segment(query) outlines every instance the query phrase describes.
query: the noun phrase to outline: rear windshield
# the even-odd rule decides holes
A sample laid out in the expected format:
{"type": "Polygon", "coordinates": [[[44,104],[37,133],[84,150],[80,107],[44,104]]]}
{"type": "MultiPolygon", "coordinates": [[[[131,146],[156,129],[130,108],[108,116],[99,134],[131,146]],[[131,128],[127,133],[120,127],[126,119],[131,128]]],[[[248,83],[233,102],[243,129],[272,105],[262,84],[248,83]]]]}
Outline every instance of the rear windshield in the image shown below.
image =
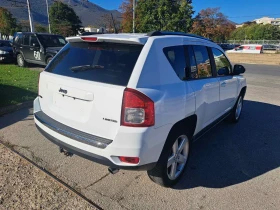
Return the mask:
{"type": "Polygon", "coordinates": [[[74,42],[66,45],[57,55],[47,67],[45,71],[65,76],[81,79],[111,84],[115,85],[126,86],[132,73],[133,69],[143,47],[142,45],[107,43],[74,42]]]}

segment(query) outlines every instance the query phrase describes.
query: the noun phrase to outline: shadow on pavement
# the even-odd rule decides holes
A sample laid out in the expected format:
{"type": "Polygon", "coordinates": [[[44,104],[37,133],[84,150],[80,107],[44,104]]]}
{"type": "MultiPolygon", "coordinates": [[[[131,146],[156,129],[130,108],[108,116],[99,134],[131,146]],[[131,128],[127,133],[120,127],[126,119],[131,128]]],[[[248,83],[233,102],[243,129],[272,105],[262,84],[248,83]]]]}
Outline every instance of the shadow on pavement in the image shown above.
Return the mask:
{"type": "MultiPolygon", "coordinates": [[[[15,112],[11,113],[1,116],[0,117],[0,131],[3,127],[4,128],[20,121],[31,120],[31,119],[24,119],[27,118],[29,115],[30,117],[34,115],[28,111],[30,110],[28,108],[24,108],[24,109],[19,110],[15,112]]],[[[33,119],[33,117],[32,117],[32,121],[33,119]]]]}
{"type": "Polygon", "coordinates": [[[174,188],[179,190],[193,188],[200,186],[210,188],[222,188],[241,183],[247,181],[277,168],[280,166],[280,106],[271,105],[269,104],[251,101],[245,101],[243,111],[239,123],[235,124],[224,122],[210,131],[203,137],[193,144],[192,150],[187,169],[181,180],[174,188]]]}
{"type": "MultiPolygon", "coordinates": [[[[277,168],[280,166],[280,106],[271,105],[269,104],[251,101],[245,101],[243,111],[239,123],[235,124],[224,122],[219,125],[207,133],[207,134],[192,145],[192,153],[189,160],[188,167],[180,182],[173,189],[182,190],[198,187],[217,188],[222,188],[248,181],[252,179],[277,168]]],[[[31,115],[28,109],[25,109],[0,117],[0,129],[22,120],[31,115]]]]}
{"type": "MultiPolygon", "coordinates": [[[[6,107],[13,102],[18,101],[16,102],[25,101],[29,101],[34,99],[37,95],[38,94],[18,87],[0,84],[0,103],[2,111],[6,109],[8,110],[10,109],[6,107]]],[[[24,119],[30,115],[29,110],[28,108],[24,108],[24,109],[10,113],[5,114],[2,116],[0,116],[0,129],[6,127],[24,119]]]]}

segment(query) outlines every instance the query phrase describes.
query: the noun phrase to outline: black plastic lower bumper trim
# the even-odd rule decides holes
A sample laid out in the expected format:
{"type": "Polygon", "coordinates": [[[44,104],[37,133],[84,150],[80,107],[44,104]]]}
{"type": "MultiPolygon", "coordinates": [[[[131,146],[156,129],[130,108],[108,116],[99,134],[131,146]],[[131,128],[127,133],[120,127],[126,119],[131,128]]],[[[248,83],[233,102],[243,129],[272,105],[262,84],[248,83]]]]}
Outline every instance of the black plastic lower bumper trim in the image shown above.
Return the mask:
{"type": "Polygon", "coordinates": [[[107,147],[109,144],[113,142],[112,140],[89,134],[73,128],[63,124],[53,119],[41,111],[37,111],[39,112],[34,113],[34,117],[41,123],[45,126],[54,131],[58,133],[67,137],[83,143],[86,144],[99,148],[103,149],[107,147]]]}
{"type": "Polygon", "coordinates": [[[106,158],[80,149],[72,146],[61,141],[52,136],[46,132],[42,129],[36,124],[37,129],[41,132],[42,136],[43,135],[49,140],[60,147],[61,147],[66,150],[81,157],[85,158],[92,161],[109,167],[121,169],[130,170],[150,170],[155,167],[156,163],[157,162],[139,166],[122,166],[116,165],[106,158]]]}

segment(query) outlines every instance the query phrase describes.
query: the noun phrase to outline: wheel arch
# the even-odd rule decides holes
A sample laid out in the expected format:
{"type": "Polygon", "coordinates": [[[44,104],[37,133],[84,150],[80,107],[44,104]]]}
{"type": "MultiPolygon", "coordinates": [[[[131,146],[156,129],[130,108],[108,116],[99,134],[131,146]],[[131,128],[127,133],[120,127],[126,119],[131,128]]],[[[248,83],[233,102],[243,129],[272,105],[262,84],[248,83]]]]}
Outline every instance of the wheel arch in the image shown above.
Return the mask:
{"type": "Polygon", "coordinates": [[[47,65],[47,61],[49,58],[53,58],[54,56],[50,54],[46,54],[45,62],[47,65]]]}
{"type": "Polygon", "coordinates": [[[22,51],[16,51],[16,56],[19,54],[21,54],[23,57],[25,61],[25,57],[22,51]]]}
{"type": "Polygon", "coordinates": [[[197,122],[197,115],[195,114],[192,115],[187,117],[179,121],[173,125],[168,135],[174,132],[174,131],[180,129],[178,130],[186,131],[188,135],[189,138],[192,138],[193,134],[194,134],[197,122]]]}
{"type": "Polygon", "coordinates": [[[248,86],[245,86],[241,89],[240,94],[241,95],[244,97],[246,93],[247,87],[248,86]]]}
{"type": "Polygon", "coordinates": [[[196,128],[197,122],[197,115],[193,114],[193,115],[187,117],[179,121],[173,125],[168,134],[166,139],[162,150],[158,160],[159,162],[161,159],[161,157],[165,149],[168,149],[169,143],[168,138],[169,140],[170,136],[174,135],[175,133],[183,131],[191,141],[194,134],[196,128]]]}

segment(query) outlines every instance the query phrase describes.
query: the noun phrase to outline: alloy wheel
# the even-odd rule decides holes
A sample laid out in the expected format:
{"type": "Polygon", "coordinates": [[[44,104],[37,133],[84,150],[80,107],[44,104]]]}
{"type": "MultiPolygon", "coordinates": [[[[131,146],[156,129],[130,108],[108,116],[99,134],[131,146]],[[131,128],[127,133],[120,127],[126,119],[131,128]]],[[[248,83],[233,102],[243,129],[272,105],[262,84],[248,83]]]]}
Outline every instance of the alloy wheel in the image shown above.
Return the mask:
{"type": "Polygon", "coordinates": [[[182,136],[178,137],[174,143],[170,152],[170,155],[168,159],[167,166],[167,174],[169,178],[169,179],[174,180],[182,173],[187,161],[189,153],[189,141],[186,135],[180,135],[182,136]]]}
{"type": "Polygon", "coordinates": [[[240,96],[238,101],[235,113],[235,116],[236,120],[239,118],[241,113],[243,104],[243,100],[242,96],[240,96]]]}

